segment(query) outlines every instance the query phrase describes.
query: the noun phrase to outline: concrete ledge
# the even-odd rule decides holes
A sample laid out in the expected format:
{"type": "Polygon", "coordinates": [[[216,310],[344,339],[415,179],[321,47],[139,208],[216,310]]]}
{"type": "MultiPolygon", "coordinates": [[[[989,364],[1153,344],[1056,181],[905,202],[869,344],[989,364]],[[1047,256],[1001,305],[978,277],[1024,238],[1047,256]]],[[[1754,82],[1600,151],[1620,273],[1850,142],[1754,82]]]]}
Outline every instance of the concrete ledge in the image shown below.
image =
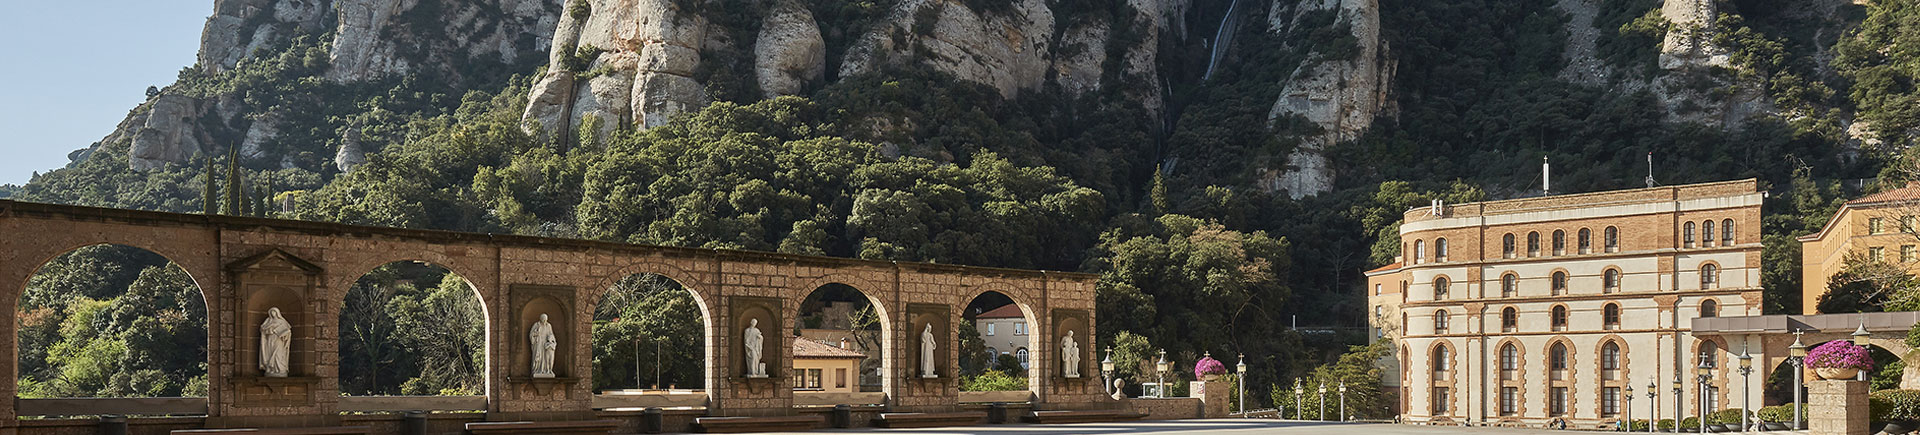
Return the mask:
{"type": "Polygon", "coordinates": [[[201,397],[186,397],[182,398],[71,398],[15,399],[15,408],[18,416],[101,415],[106,414],[131,415],[206,415],[208,407],[208,399],[201,397]]]}
{"type": "Polygon", "coordinates": [[[793,416],[791,417],[704,417],[695,419],[694,427],[702,432],[715,433],[768,432],[777,431],[800,431],[814,429],[822,424],[823,420],[817,416],[793,416]]]}
{"type": "Polygon", "coordinates": [[[370,433],[373,428],[366,426],[344,426],[342,427],[285,428],[246,428],[224,429],[200,429],[174,430],[169,433],[172,435],[216,435],[239,434],[278,435],[364,435],[370,433]]]}
{"type": "Polygon", "coordinates": [[[1032,395],[1030,391],[1021,390],[1019,391],[965,391],[959,392],[958,401],[962,403],[991,403],[995,402],[1008,403],[1031,402],[1032,395]]]}
{"type": "Polygon", "coordinates": [[[653,407],[664,408],[695,408],[708,406],[709,400],[708,395],[704,392],[673,393],[661,392],[650,392],[646,393],[606,393],[594,395],[591,401],[591,405],[593,409],[643,408],[653,407]]]}
{"type": "Polygon", "coordinates": [[[589,420],[587,421],[558,421],[536,422],[531,421],[513,422],[478,422],[468,423],[464,426],[467,432],[475,435],[490,434],[526,434],[530,433],[549,434],[606,434],[611,432],[621,424],[617,421],[609,420],[589,420]]]}
{"type": "Polygon", "coordinates": [[[867,405],[885,405],[886,394],[882,392],[856,393],[838,393],[795,391],[792,406],[831,406],[844,404],[856,406],[867,405]]]}
{"type": "Polygon", "coordinates": [[[487,411],[487,396],[343,396],[339,398],[338,409],[344,412],[418,411],[487,411]]]}
{"type": "Polygon", "coordinates": [[[1117,411],[1032,411],[1025,416],[1026,421],[1031,423],[1044,424],[1091,423],[1133,420],[1138,420],[1146,416],[1140,413],[1117,411]]]}
{"type": "Polygon", "coordinates": [[[986,418],[986,412],[955,412],[953,413],[881,413],[874,421],[875,426],[885,428],[916,428],[973,425],[978,424],[986,418]]]}

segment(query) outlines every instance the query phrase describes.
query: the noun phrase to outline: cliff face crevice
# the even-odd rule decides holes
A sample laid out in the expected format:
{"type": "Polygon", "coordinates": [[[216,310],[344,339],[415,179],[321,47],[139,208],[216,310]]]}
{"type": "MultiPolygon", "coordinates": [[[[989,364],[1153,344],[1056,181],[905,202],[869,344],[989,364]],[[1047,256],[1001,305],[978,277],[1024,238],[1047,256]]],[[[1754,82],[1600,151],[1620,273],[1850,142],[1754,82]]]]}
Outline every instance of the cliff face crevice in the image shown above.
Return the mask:
{"type": "Polygon", "coordinates": [[[1298,117],[1317,127],[1318,132],[1303,138],[1299,146],[1287,157],[1288,167],[1267,169],[1261,178],[1260,187],[1272,192],[1285,191],[1292,197],[1299,198],[1329,191],[1333,186],[1335,173],[1323,152],[1332,144],[1356,139],[1372,125],[1378,117],[1391,115],[1392,100],[1388,97],[1396,66],[1380,33],[1379,0],[1315,0],[1300,3],[1291,8],[1276,6],[1270,11],[1269,28],[1275,32],[1285,32],[1288,28],[1308,24],[1299,21],[1314,11],[1334,11],[1340,23],[1344,23],[1353,41],[1351,48],[1335,54],[1324,47],[1315,47],[1310,59],[1292,73],[1269,113],[1269,124],[1285,117],[1298,117]]]}

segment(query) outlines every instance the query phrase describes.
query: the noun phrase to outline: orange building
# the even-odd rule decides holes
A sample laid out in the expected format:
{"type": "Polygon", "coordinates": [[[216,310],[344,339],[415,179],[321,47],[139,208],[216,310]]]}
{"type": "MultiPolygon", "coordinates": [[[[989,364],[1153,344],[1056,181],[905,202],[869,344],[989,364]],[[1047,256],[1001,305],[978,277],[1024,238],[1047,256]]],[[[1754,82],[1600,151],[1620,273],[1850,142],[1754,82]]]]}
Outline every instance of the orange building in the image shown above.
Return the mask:
{"type": "Polygon", "coordinates": [[[1859,254],[1868,259],[1900,265],[1911,271],[1920,271],[1920,231],[1915,219],[1920,213],[1920,183],[1910,183],[1903,187],[1870,195],[1845,203],[1819,232],[1798,238],[1802,245],[1802,314],[1816,314],[1818,301],[1827,291],[1830,278],[1845,269],[1847,254],[1859,254]]]}

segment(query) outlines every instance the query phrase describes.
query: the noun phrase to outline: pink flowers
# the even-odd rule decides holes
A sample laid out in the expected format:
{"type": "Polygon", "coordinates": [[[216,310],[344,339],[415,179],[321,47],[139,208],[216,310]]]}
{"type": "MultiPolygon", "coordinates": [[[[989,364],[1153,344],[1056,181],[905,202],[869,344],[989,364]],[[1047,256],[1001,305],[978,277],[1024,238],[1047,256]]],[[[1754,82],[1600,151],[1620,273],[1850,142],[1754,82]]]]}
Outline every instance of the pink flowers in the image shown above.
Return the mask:
{"type": "Polygon", "coordinates": [[[1845,340],[1835,340],[1816,347],[1809,352],[1806,358],[1806,366],[1814,368],[1850,368],[1862,370],[1870,370],[1873,366],[1873,360],[1866,349],[1845,340]]]}
{"type": "Polygon", "coordinates": [[[1204,357],[1196,363],[1194,370],[1196,377],[1204,377],[1208,375],[1218,375],[1226,373],[1225,365],[1217,360],[1208,357],[1204,357]]]}

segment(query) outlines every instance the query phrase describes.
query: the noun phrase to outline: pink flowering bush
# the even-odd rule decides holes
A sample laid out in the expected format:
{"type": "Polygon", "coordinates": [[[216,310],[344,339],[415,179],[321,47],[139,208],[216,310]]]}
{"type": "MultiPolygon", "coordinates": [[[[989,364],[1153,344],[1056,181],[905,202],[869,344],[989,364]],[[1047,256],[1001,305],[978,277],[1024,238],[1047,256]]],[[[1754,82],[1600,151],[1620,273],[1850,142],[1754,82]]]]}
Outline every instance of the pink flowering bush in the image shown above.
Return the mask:
{"type": "Polygon", "coordinates": [[[1873,361],[1866,348],[1855,345],[1845,340],[1836,340],[1816,347],[1809,352],[1806,358],[1807,367],[1818,368],[1850,368],[1862,370],[1870,370],[1873,366],[1873,361]]]}
{"type": "Polygon", "coordinates": [[[1225,367],[1220,361],[1208,357],[1204,357],[1195,364],[1194,372],[1197,377],[1203,377],[1209,375],[1218,375],[1227,373],[1225,367]]]}

